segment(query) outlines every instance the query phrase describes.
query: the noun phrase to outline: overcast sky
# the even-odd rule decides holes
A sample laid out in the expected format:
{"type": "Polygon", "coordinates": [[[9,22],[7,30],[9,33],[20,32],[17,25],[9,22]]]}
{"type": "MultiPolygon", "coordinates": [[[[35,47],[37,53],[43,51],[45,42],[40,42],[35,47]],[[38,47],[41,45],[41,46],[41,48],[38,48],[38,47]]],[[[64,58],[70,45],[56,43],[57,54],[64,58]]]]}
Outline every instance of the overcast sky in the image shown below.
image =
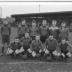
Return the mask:
{"type": "Polygon", "coordinates": [[[0,0],[1,1],[72,1],[72,0],[0,0]]]}
{"type": "Polygon", "coordinates": [[[33,13],[37,13],[41,12],[39,13],[44,12],[53,12],[66,11],[72,11],[72,2],[40,2],[42,3],[38,2],[29,2],[31,3],[27,2],[7,2],[9,3],[5,2],[1,2],[3,3],[0,3],[0,17],[5,18],[3,17],[10,16],[12,14],[22,14],[33,13]],[[39,9],[39,4],[40,6],[40,12],[39,9]]]}

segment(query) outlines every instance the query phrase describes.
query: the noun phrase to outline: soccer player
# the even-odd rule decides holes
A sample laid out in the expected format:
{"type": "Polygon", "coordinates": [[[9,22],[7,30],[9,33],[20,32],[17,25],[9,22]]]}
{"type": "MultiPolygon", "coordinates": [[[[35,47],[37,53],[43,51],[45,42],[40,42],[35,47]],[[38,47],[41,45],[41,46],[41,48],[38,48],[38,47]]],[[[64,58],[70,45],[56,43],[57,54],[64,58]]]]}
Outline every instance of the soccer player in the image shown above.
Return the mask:
{"type": "Polygon", "coordinates": [[[61,24],[60,35],[60,39],[65,38],[67,40],[68,40],[69,32],[69,30],[66,26],[66,22],[62,22],[61,24]]]}
{"type": "Polygon", "coordinates": [[[47,25],[47,21],[45,20],[42,21],[42,26],[40,26],[39,31],[40,35],[40,39],[44,45],[45,41],[49,35],[49,29],[47,25]]]}
{"type": "Polygon", "coordinates": [[[20,38],[24,37],[25,33],[28,32],[29,32],[28,25],[27,27],[26,20],[23,20],[21,23],[21,25],[19,25],[18,30],[18,37],[20,38]]]}
{"type": "Polygon", "coordinates": [[[35,40],[33,40],[30,46],[30,51],[31,49],[30,53],[31,51],[32,57],[36,58],[34,57],[40,57],[40,54],[42,50],[42,42],[40,40],[40,36],[38,34],[35,38],[35,40]]]}
{"type": "Polygon", "coordinates": [[[24,50],[22,44],[21,44],[19,39],[17,38],[15,38],[15,41],[10,44],[8,48],[7,53],[8,55],[15,56],[15,57],[20,55],[20,53],[21,55],[24,50]]]}
{"type": "Polygon", "coordinates": [[[24,58],[24,56],[27,57],[29,56],[28,48],[29,50],[30,46],[32,40],[30,36],[29,37],[29,33],[25,33],[25,37],[22,38],[22,41],[23,45],[22,43],[24,51],[24,52],[22,53],[24,58]]]}
{"type": "Polygon", "coordinates": [[[48,29],[50,30],[50,34],[53,34],[53,36],[58,42],[60,32],[59,28],[56,26],[57,22],[56,20],[52,20],[52,26],[48,29]]]}
{"type": "Polygon", "coordinates": [[[53,36],[51,33],[49,37],[46,41],[45,44],[46,45],[45,54],[46,54],[52,58],[55,58],[53,57],[58,56],[58,52],[56,51],[58,46],[58,42],[57,41],[53,36]]]}
{"type": "Polygon", "coordinates": [[[35,39],[35,37],[38,33],[38,28],[36,24],[36,21],[34,19],[32,22],[32,25],[30,29],[30,36],[31,36],[34,41],[35,39]]]}
{"type": "Polygon", "coordinates": [[[66,59],[72,56],[71,55],[71,54],[68,50],[68,46],[72,47],[72,46],[69,42],[68,40],[67,42],[65,38],[64,37],[61,41],[60,45],[59,45],[61,53],[61,57],[62,59],[66,59]]]}
{"type": "Polygon", "coordinates": [[[7,20],[4,20],[3,23],[3,27],[2,25],[1,30],[2,42],[3,46],[2,47],[2,54],[1,55],[5,54],[4,53],[4,48],[5,48],[9,45],[10,41],[11,29],[7,20]]]}

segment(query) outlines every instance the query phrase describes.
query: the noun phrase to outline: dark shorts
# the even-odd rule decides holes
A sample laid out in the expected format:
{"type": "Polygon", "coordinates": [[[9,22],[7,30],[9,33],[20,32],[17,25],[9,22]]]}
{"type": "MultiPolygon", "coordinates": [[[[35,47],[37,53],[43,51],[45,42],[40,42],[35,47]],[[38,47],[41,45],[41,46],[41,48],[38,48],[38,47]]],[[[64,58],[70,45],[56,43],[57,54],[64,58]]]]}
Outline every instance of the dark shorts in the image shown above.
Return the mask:
{"type": "Polygon", "coordinates": [[[30,47],[31,46],[23,46],[24,50],[27,51],[30,47]]]}
{"type": "Polygon", "coordinates": [[[42,43],[46,43],[45,42],[47,38],[47,36],[40,36],[40,39],[42,43]]]}
{"type": "Polygon", "coordinates": [[[31,36],[32,40],[35,40],[35,36],[31,36]]]}
{"type": "Polygon", "coordinates": [[[20,39],[26,35],[24,34],[18,34],[18,38],[20,39]]]}
{"type": "Polygon", "coordinates": [[[30,56],[29,55],[31,54],[27,51],[29,48],[29,46],[23,46],[24,50],[22,53],[22,55],[30,56]]]}
{"type": "Polygon", "coordinates": [[[52,50],[49,50],[50,53],[53,53],[56,49],[52,50]]]}
{"type": "Polygon", "coordinates": [[[9,44],[10,42],[10,36],[8,35],[2,35],[2,43],[4,44],[5,43],[9,44]]]}
{"type": "Polygon", "coordinates": [[[66,50],[64,51],[65,50],[61,50],[61,53],[64,53],[65,55],[70,51],[66,50]]]}
{"type": "Polygon", "coordinates": [[[38,55],[39,51],[39,50],[35,50],[35,51],[38,55]]]}
{"type": "Polygon", "coordinates": [[[59,44],[63,38],[67,40],[66,41],[70,40],[67,38],[69,37],[64,37],[66,38],[62,37],[59,37],[58,41],[59,39],[59,44]]]}

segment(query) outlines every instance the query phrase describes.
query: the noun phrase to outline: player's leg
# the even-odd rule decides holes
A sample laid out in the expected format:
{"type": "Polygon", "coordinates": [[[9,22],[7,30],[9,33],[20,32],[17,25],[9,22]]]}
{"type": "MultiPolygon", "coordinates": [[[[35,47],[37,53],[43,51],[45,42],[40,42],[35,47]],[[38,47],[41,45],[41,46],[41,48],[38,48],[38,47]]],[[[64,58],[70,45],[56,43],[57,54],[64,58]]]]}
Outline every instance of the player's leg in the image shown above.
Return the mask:
{"type": "Polygon", "coordinates": [[[45,41],[47,37],[48,36],[40,36],[40,39],[42,43],[45,43],[45,41]]]}
{"type": "Polygon", "coordinates": [[[5,41],[6,43],[5,37],[7,36],[3,35],[2,36],[2,53],[0,55],[3,55],[4,53],[5,41]]]}
{"type": "Polygon", "coordinates": [[[6,40],[5,51],[6,54],[8,47],[10,43],[10,36],[8,34],[6,37],[6,40]]]}
{"type": "Polygon", "coordinates": [[[72,55],[71,52],[70,53],[67,49],[65,56],[66,54],[66,58],[71,58],[72,55]]]}
{"type": "Polygon", "coordinates": [[[65,61],[67,58],[66,53],[68,52],[66,51],[62,51],[61,49],[61,57],[60,55],[61,59],[61,60],[65,61]]]}
{"type": "Polygon", "coordinates": [[[24,46],[23,49],[24,47],[24,51],[22,53],[22,57],[23,59],[27,59],[28,58],[28,54],[27,47],[24,46]]]}

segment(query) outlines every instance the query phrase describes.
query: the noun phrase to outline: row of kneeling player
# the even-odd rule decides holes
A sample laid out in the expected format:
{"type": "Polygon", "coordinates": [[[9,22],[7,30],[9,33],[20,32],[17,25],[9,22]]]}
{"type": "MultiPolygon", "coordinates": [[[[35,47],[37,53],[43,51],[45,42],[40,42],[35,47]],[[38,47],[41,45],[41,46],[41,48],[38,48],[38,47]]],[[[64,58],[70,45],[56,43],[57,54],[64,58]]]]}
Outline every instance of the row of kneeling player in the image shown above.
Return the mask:
{"type": "Polygon", "coordinates": [[[45,44],[42,44],[41,40],[40,42],[40,36],[39,35],[34,38],[36,39],[32,41],[28,36],[27,36],[20,41],[18,38],[15,38],[15,41],[9,45],[7,52],[8,55],[17,56],[18,55],[23,57],[24,55],[28,57],[28,56],[37,57],[46,56],[44,55],[54,57],[54,56],[57,57],[55,56],[60,57],[67,59],[65,58],[71,57],[71,55],[70,51],[67,49],[69,45],[71,48],[72,46],[69,42],[70,41],[67,41],[63,38],[59,44],[58,43],[56,39],[52,37],[54,36],[52,35],[48,36],[50,37],[45,41],[45,44]]]}

